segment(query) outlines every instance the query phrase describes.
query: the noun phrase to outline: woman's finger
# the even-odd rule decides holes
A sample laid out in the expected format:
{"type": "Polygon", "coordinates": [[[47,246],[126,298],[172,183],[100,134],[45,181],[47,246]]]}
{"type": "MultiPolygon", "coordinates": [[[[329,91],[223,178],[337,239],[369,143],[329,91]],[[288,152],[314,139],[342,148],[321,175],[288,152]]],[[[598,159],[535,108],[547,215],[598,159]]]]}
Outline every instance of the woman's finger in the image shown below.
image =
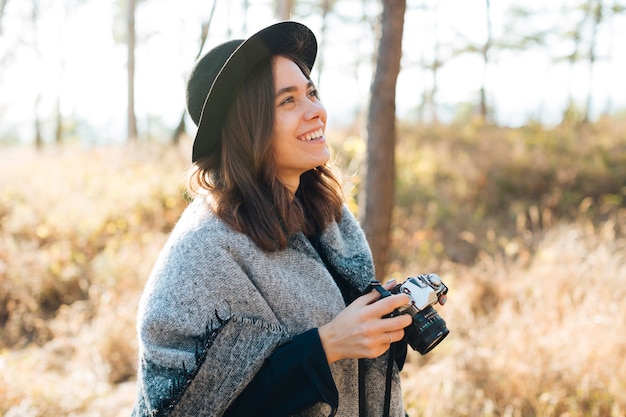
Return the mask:
{"type": "Polygon", "coordinates": [[[391,313],[396,309],[406,305],[410,303],[410,298],[405,294],[399,294],[386,297],[370,304],[371,309],[371,313],[377,317],[381,317],[387,315],[391,313]]]}

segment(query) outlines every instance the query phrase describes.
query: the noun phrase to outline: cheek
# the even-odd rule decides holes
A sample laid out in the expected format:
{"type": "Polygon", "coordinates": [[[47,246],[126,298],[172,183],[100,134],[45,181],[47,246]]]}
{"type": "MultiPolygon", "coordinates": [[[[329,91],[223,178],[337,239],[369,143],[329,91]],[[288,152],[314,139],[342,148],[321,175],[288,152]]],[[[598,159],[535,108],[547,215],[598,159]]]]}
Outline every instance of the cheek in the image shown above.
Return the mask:
{"type": "Polygon", "coordinates": [[[297,131],[299,118],[289,115],[283,115],[276,117],[273,129],[273,140],[274,146],[284,146],[288,144],[295,136],[297,131]]]}
{"type": "Polygon", "coordinates": [[[283,136],[289,124],[289,120],[283,112],[277,112],[274,119],[273,130],[273,136],[275,140],[283,136]]]}
{"type": "Polygon", "coordinates": [[[275,128],[271,139],[272,143],[272,151],[276,162],[279,164],[284,160],[289,152],[289,146],[288,139],[284,131],[278,128],[275,128]]]}

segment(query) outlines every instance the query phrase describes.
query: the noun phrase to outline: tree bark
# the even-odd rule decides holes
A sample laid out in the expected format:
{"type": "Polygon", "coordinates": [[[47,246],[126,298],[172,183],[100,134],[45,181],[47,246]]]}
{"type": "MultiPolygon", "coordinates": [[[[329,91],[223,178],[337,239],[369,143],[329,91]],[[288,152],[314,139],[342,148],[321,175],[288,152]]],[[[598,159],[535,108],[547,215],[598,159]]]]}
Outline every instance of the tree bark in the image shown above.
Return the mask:
{"type": "Polygon", "coordinates": [[[402,52],[402,40],[406,0],[383,0],[382,32],[378,47],[376,69],[372,85],[367,124],[368,139],[366,163],[367,167],[365,184],[366,198],[364,217],[364,229],[372,250],[377,275],[382,279],[385,274],[389,258],[392,212],[394,201],[396,128],[395,123],[395,93],[402,52]]]}

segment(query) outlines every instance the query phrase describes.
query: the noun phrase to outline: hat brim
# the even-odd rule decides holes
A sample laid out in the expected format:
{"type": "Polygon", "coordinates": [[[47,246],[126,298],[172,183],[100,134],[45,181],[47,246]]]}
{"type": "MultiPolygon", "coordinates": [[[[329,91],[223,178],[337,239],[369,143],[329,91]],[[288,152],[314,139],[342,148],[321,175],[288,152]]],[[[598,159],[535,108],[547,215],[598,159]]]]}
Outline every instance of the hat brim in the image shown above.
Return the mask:
{"type": "Polygon", "coordinates": [[[317,42],[314,34],[305,26],[299,23],[291,21],[283,21],[265,28],[246,39],[230,56],[225,62],[214,81],[205,100],[199,121],[192,152],[192,162],[210,154],[218,148],[220,142],[221,128],[233,98],[241,84],[260,62],[269,57],[289,52],[298,54],[308,68],[312,69],[317,53],[317,42]]]}

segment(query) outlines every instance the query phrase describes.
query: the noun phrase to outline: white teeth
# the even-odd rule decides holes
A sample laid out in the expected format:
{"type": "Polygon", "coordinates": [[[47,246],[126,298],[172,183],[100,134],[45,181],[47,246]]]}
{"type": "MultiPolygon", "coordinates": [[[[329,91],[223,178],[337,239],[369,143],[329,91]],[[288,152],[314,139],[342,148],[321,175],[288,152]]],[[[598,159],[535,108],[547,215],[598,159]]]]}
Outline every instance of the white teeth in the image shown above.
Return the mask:
{"type": "Polygon", "coordinates": [[[318,130],[307,134],[300,137],[297,139],[304,141],[310,141],[319,138],[323,136],[323,131],[322,129],[318,129],[318,130]]]}

